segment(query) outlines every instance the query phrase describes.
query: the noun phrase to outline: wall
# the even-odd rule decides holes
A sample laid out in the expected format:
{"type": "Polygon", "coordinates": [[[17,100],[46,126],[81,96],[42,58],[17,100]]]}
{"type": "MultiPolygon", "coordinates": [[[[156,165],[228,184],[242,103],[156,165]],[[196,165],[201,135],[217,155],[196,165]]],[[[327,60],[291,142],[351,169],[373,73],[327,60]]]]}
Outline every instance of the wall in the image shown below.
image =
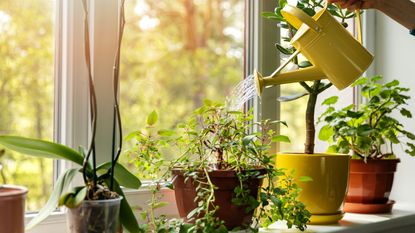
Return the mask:
{"type": "MultiPolygon", "coordinates": [[[[411,88],[409,95],[413,98],[411,99],[408,108],[414,115],[414,119],[399,118],[408,131],[415,133],[415,36],[411,36],[407,29],[380,13],[376,13],[375,24],[375,73],[384,76],[385,81],[396,79],[400,81],[402,86],[411,88]]],[[[402,162],[398,165],[398,169],[396,176],[391,198],[398,201],[415,202],[415,186],[413,181],[415,165],[415,159],[407,155],[397,146],[396,153],[402,162]]]]}

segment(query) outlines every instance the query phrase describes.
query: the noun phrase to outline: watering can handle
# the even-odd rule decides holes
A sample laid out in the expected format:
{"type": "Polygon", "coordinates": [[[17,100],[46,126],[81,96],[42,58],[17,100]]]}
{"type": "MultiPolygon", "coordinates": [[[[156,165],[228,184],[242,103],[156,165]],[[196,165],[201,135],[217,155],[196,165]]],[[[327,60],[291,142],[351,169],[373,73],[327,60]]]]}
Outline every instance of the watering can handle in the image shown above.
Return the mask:
{"type": "Polygon", "coordinates": [[[363,44],[362,34],[362,30],[361,17],[360,11],[358,8],[355,12],[356,17],[357,31],[357,39],[361,45],[362,44],[363,44]]]}
{"type": "Polygon", "coordinates": [[[313,31],[320,32],[321,30],[321,26],[311,17],[296,7],[295,7],[288,4],[284,6],[284,7],[281,11],[281,13],[288,23],[295,27],[297,29],[299,29],[303,23],[310,27],[313,31]]]}

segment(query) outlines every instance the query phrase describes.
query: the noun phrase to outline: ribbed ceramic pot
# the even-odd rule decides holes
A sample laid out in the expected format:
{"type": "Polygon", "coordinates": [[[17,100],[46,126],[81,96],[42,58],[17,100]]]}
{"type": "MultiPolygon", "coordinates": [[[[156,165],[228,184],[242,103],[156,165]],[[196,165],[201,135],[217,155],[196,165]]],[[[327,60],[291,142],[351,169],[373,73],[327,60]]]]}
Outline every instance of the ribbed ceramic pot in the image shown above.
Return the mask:
{"type": "Polygon", "coordinates": [[[343,204],[346,196],[349,174],[350,156],[343,154],[335,154],[317,153],[313,154],[293,153],[282,153],[277,155],[276,164],[276,168],[283,168],[287,171],[295,170],[294,177],[296,178],[298,186],[303,190],[300,193],[299,200],[303,202],[312,215],[309,224],[330,224],[335,223],[343,217],[343,204]],[[304,182],[298,181],[298,177],[307,176],[312,178],[312,181],[304,182]]]}
{"type": "Polygon", "coordinates": [[[401,161],[397,159],[367,160],[366,164],[362,159],[351,159],[349,186],[345,206],[345,212],[364,213],[383,213],[390,212],[393,206],[394,202],[389,200],[389,196],[391,192],[394,178],[394,174],[397,168],[397,164],[401,161]]]}

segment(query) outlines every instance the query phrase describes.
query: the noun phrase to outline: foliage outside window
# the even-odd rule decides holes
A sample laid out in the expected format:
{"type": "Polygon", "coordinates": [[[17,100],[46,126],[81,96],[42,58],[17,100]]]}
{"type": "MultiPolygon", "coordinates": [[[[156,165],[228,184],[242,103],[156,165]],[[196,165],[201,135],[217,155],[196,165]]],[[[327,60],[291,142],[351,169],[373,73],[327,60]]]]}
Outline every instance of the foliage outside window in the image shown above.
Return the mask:
{"type": "MultiPolygon", "coordinates": [[[[196,108],[202,105],[205,98],[224,102],[226,96],[237,83],[243,79],[243,64],[244,2],[239,0],[222,1],[218,0],[202,0],[166,1],[135,0],[126,2],[126,22],[121,62],[121,110],[125,135],[136,129],[144,128],[145,117],[155,109],[162,113],[159,120],[161,128],[173,128],[196,108]]],[[[124,165],[134,168],[128,161],[124,160],[124,165]]],[[[125,148],[133,146],[126,144],[125,148]]],[[[175,152],[169,154],[175,157],[175,152]]]]}
{"type": "MultiPolygon", "coordinates": [[[[42,139],[51,140],[53,135],[53,84],[54,50],[54,1],[38,0],[13,1],[9,0],[1,0],[0,5],[0,107],[3,111],[0,115],[0,134],[11,134],[42,139]]],[[[53,161],[28,157],[5,149],[4,155],[0,157],[0,163],[3,167],[4,176],[0,177],[1,183],[17,184],[26,186],[30,190],[27,201],[27,211],[38,211],[44,204],[52,189],[53,161]]]]}

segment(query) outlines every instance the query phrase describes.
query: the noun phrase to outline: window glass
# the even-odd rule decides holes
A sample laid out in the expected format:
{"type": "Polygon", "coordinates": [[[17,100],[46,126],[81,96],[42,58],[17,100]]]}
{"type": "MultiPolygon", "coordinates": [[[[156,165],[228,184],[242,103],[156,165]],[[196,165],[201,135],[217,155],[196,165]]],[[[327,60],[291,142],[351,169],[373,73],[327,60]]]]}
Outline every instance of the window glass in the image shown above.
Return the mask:
{"type": "MultiPolygon", "coordinates": [[[[157,110],[159,114],[158,126],[164,128],[171,128],[188,117],[190,112],[201,105],[205,98],[222,101],[231,90],[243,77],[243,53],[244,1],[238,0],[192,0],[174,1],[164,0],[160,1],[140,0],[126,1],[126,24],[123,42],[121,65],[121,111],[124,131],[124,135],[144,127],[146,117],[153,110],[157,110]]],[[[132,167],[127,162],[127,156],[123,156],[125,165],[132,167]]],[[[125,142],[124,146],[128,149],[132,142],[125,142]]]]}
{"type": "MultiPolygon", "coordinates": [[[[54,0],[0,0],[0,7],[0,134],[16,135],[51,140],[53,136],[53,82],[54,60],[54,0]]],[[[0,175],[0,184],[6,183],[26,186],[29,190],[26,207],[28,211],[39,210],[45,203],[52,189],[53,178],[53,160],[35,158],[13,152],[0,147],[0,162],[3,168],[0,175]]]]}

